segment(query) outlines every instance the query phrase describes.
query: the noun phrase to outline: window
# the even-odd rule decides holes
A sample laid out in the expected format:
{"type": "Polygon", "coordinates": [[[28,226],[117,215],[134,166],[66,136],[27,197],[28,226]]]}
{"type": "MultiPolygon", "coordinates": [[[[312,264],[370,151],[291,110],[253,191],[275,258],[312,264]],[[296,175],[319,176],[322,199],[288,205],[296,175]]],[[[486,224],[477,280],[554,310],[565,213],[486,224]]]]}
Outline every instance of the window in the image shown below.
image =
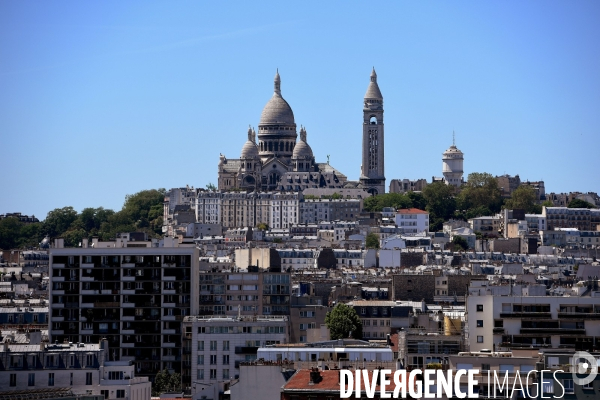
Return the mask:
{"type": "Polygon", "coordinates": [[[197,358],[197,364],[200,365],[204,365],[204,355],[198,355],[197,358]]]}
{"type": "Polygon", "coordinates": [[[476,323],[477,327],[483,327],[483,320],[477,320],[476,323]]]}
{"type": "Polygon", "coordinates": [[[124,375],[123,371],[109,371],[109,380],[122,380],[124,376],[124,375]]]}
{"type": "Polygon", "coordinates": [[[198,345],[197,350],[202,351],[204,351],[204,341],[198,341],[198,345]]]}
{"type": "Polygon", "coordinates": [[[217,341],[210,341],[210,350],[213,351],[217,351],[217,341]]]}
{"type": "Polygon", "coordinates": [[[477,307],[476,310],[478,312],[483,312],[483,305],[481,304],[479,304],[475,307],[477,307]]]}
{"type": "Polygon", "coordinates": [[[223,351],[229,351],[230,346],[229,345],[229,341],[223,341],[223,351]]]}
{"type": "Polygon", "coordinates": [[[86,375],[86,385],[92,385],[92,374],[91,372],[87,372],[86,375]]]}
{"type": "Polygon", "coordinates": [[[28,386],[35,386],[35,373],[29,373],[28,376],[28,386]]]}
{"type": "Polygon", "coordinates": [[[564,379],[563,382],[564,389],[565,393],[574,393],[574,383],[573,379],[564,379]]]}
{"type": "Polygon", "coordinates": [[[54,386],[54,373],[49,373],[48,376],[48,386],[54,386]]]}
{"type": "Polygon", "coordinates": [[[229,363],[229,355],[224,355],[222,356],[223,358],[223,363],[224,365],[228,365],[229,363]]]}
{"type": "Polygon", "coordinates": [[[484,371],[490,371],[490,364],[482,364],[481,370],[484,371]]]}
{"type": "Polygon", "coordinates": [[[116,397],[119,398],[125,398],[125,390],[117,390],[116,393],[116,397]]]}
{"type": "Polygon", "coordinates": [[[109,395],[109,390],[101,390],[101,395],[103,395],[105,399],[108,399],[109,395]]]}
{"type": "Polygon", "coordinates": [[[217,379],[217,370],[215,369],[210,369],[210,379],[212,380],[217,379]]]}
{"type": "Polygon", "coordinates": [[[204,378],[204,370],[202,369],[198,369],[197,372],[197,379],[199,380],[203,380],[204,378]]]}
{"type": "Polygon", "coordinates": [[[223,372],[222,373],[223,379],[229,379],[229,369],[223,369],[223,372]]]}
{"type": "Polygon", "coordinates": [[[87,354],[86,357],[86,366],[90,367],[93,366],[94,362],[94,358],[93,354],[87,354]]]}
{"type": "Polygon", "coordinates": [[[484,341],[484,337],[482,336],[477,336],[477,343],[483,343],[484,341]]]}
{"type": "Polygon", "coordinates": [[[15,373],[11,373],[10,376],[10,384],[8,384],[12,387],[15,387],[16,385],[17,375],[15,373]]]}
{"type": "Polygon", "coordinates": [[[210,355],[210,365],[216,365],[217,363],[217,355],[210,355]]]}

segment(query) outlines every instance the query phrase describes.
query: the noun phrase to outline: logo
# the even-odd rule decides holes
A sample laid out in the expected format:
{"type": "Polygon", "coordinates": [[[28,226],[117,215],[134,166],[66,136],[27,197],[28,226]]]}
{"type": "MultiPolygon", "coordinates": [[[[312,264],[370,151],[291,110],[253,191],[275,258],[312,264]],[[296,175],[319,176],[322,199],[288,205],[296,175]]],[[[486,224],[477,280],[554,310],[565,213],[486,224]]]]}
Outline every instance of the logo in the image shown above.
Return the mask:
{"type": "Polygon", "coordinates": [[[592,382],[596,377],[598,373],[598,363],[594,356],[584,351],[579,351],[574,353],[572,363],[573,367],[572,374],[574,384],[581,385],[586,385],[592,382]]]}

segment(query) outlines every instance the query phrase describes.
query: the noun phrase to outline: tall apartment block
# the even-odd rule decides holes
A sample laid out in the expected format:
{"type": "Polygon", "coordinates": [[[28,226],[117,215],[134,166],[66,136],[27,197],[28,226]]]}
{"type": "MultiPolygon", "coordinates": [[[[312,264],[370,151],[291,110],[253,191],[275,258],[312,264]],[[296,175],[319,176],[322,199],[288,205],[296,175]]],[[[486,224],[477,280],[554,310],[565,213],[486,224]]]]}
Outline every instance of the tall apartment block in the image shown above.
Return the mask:
{"type": "Polygon", "coordinates": [[[95,242],[89,246],[85,241],[82,248],[62,248],[60,238],[50,252],[50,300],[49,333],[51,342],[74,342],[95,343],[106,337],[109,347],[108,361],[131,361],[135,363],[136,374],[140,376],[152,376],[162,369],[181,372],[181,327],[184,316],[197,315],[198,298],[192,299],[192,287],[198,286],[199,253],[195,247],[178,247],[177,243],[166,241],[130,241],[126,239],[118,239],[114,242],[95,242]]]}

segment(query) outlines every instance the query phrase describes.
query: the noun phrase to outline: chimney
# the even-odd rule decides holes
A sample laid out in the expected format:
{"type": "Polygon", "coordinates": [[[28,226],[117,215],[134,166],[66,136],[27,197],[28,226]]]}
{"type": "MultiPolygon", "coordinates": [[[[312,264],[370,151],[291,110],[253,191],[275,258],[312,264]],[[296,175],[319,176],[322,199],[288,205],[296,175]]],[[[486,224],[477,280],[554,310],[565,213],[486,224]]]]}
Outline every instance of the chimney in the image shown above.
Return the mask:
{"type": "Polygon", "coordinates": [[[318,369],[319,368],[311,368],[309,380],[309,385],[314,385],[315,383],[319,383],[322,379],[322,378],[318,369]]]}
{"type": "Polygon", "coordinates": [[[82,248],[88,248],[89,239],[87,238],[83,238],[82,241],[82,248]]]}

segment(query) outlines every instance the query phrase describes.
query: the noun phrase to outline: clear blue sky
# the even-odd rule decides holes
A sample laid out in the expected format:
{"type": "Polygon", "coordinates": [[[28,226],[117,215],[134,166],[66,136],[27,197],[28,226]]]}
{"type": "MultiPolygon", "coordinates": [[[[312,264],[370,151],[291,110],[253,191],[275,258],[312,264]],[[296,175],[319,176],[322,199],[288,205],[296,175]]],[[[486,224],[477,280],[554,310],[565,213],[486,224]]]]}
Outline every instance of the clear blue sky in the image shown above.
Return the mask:
{"type": "Polygon", "coordinates": [[[297,124],[307,126],[308,140],[319,162],[331,154],[331,164],[352,179],[358,179],[361,161],[362,103],[372,66],[377,70],[385,108],[386,177],[418,179],[441,175],[441,155],[452,143],[452,131],[456,131],[456,144],[465,154],[465,176],[471,172],[520,174],[521,179],[544,180],[547,192],[600,191],[600,5],[599,1],[539,1],[262,2],[0,1],[0,148],[2,152],[0,213],[20,211],[44,219],[48,211],[62,206],[121,208],[125,195],[145,189],[216,183],[219,152],[236,159],[246,139],[248,124],[257,127],[263,106],[271,96],[276,67],[281,73],[283,95],[293,108],[297,124]]]}

